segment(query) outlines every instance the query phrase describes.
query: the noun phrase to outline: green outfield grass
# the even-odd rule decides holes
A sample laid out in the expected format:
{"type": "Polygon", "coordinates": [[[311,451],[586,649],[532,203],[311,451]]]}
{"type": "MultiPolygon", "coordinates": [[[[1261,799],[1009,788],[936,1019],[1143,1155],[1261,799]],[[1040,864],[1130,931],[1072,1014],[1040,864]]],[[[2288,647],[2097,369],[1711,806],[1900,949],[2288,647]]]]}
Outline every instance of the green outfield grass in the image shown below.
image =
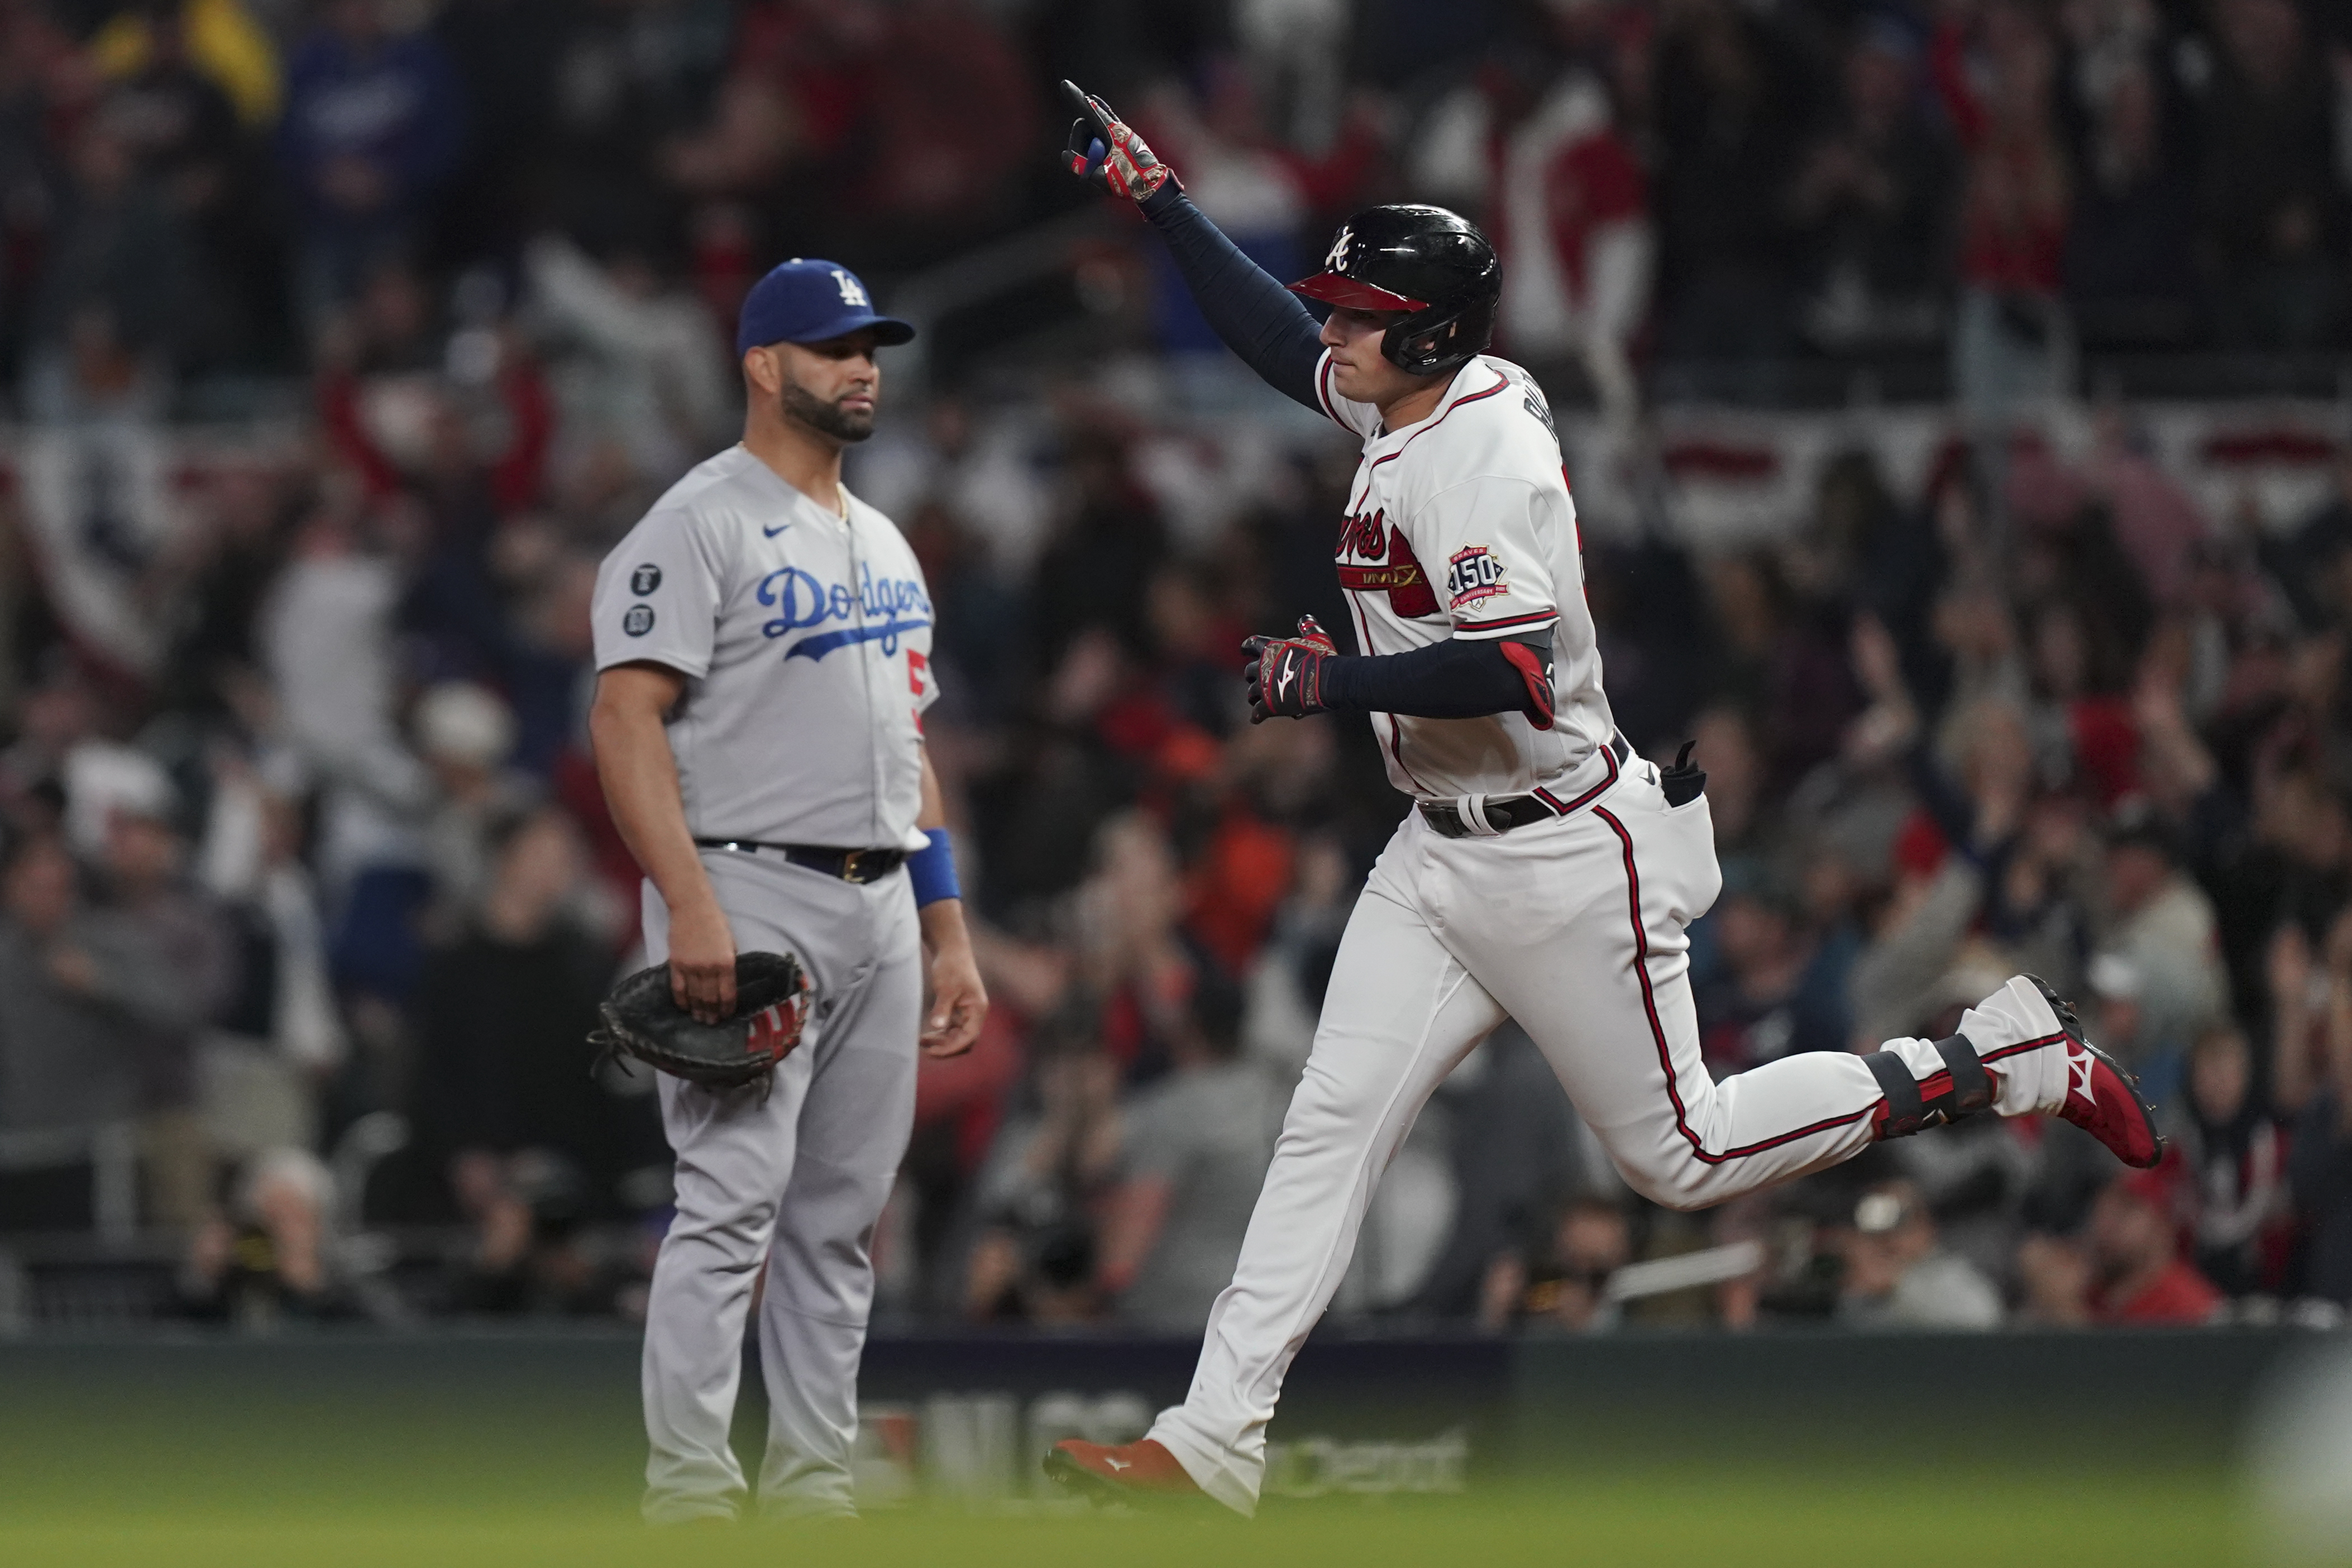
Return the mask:
{"type": "Polygon", "coordinates": [[[2225,1434],[2200,1445],[2149,1431],[2077,1443],[2029,1418],[2040,1443],[1946,1432],[1938,1453],[1871,1433],[1885,1425],[1841,1398],[1795,1417],[1759,1412],[1743,1428],[1716,1425],[1704,1452],[1671,1432],[1596,1421],[1569,1456],[1496,1474],[1497,1441],[1475,1458],[1470,1491],[1455,1498],[1276,1500],[1254,1524],[1202,1511],[1134,1515],[1050,1509],[972,1514],[936,1504],[877,1514],[857,1524],[645,1529],[635,1518],[643,1443],[626,1357],[587,1363],[562,1349],[518,1341],[446,1348],[192,1345],[168,1353],[103,1347],[0,1358],[0,1568],[409,1568],[776,1563],[1102,1568],[1537,1564],[1730,1568],[1925,1568],[2029,1564],[2079,1568],[2257,1563],[2225,1434]]]}
{"type": "Polygon", "coordinates": [[[2230,1491],[2218,1476],[2027,1478],[1990,1473],[1974,1478],[1897,1476],[1866,1485],[1738,1474],[1703,1478],[1563,1476],[1557,1485],[1415,1502],[1328,1501],[1274,1510],[1255,1523],[1160,1515],[1005,1518],[909,1510],[848,1525],[645,1530],[615,1498],[593,1507],[546,1512],[520,1497],[509,1510],[332,1510],[299,1505],[276,1520],[265,1510],[201,1509],[181,1518],[138,1504],[140,1477],[119,1478],[130,1518],[48,1516],[0,1525],[0,1563],[104,1568],[174,1564],[274,1568],[280,1563],[404,1568],[446,1564],[507,1568],[813,1563],[838,1565],[1026,1564],[1033,1568],[1252,1568],[1255,1565],[1550,1563],[1832,1568],[1849,1563],[1964,1568],[2011,1563],[2094,1565],[2226,1564],[2250,1561],[2230,1491]]]}

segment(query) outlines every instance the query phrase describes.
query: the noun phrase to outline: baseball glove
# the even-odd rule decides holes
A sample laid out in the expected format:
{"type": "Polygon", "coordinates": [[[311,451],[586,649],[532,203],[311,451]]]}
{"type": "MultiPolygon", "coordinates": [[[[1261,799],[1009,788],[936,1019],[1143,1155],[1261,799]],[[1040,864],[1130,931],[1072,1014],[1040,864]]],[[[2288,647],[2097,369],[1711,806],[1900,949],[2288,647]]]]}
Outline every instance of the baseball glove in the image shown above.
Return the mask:
{"type": "Polygon", "coordinates": [[[626,976],[599,1007],[603,1026],[589,1035],[589,1043],[603,1048],[598,1062],[625,1056],[708,1088],[732,1089],[763,1079],[798,1046],[811,1008],[811,988],[796,956],[751,951],[736,959],[736,1012],[718,1024],[702,1024],[674,1003],[667,964],[656,965],[626,976]]]}

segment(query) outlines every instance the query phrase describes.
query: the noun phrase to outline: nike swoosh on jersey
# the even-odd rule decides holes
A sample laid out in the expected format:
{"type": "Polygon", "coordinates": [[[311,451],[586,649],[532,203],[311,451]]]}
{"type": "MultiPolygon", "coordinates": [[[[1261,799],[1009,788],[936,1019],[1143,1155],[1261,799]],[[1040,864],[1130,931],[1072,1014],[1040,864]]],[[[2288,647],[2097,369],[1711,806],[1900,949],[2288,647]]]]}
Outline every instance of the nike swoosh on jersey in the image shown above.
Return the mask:
{"type": "Polygon", "coordinates": [[[772,527],[763,527],[763,536],[770,538],[773,538],[784,531],[793,525],[789,522],[772,527]]]}

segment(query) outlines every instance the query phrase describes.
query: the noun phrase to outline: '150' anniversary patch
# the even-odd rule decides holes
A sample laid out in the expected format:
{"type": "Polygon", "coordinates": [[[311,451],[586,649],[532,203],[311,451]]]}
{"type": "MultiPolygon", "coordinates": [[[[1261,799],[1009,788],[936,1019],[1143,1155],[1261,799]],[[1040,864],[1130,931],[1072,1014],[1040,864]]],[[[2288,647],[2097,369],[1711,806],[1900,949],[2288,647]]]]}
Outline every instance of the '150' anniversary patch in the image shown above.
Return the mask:
{"type": "Polygon", "coordinates": [[[1448,589],[1450,607],[1457,611],[1507,594],[1507,567],[1486,547],[1473,545],[1453,555],[1449,561],[1448,589]]]}

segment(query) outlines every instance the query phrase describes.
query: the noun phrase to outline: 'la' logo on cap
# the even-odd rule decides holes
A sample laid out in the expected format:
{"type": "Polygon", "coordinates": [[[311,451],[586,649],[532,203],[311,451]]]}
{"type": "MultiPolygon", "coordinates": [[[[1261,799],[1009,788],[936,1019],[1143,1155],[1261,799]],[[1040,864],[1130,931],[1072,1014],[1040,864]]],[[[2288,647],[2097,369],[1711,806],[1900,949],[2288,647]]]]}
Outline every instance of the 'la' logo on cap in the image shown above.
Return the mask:
{"type": "Polygon", "coordinates": [[[858,309],[870,309],[869,299],[858,281],[845,270],[835,268],[832,273],[845,305],[858,309]]]}

